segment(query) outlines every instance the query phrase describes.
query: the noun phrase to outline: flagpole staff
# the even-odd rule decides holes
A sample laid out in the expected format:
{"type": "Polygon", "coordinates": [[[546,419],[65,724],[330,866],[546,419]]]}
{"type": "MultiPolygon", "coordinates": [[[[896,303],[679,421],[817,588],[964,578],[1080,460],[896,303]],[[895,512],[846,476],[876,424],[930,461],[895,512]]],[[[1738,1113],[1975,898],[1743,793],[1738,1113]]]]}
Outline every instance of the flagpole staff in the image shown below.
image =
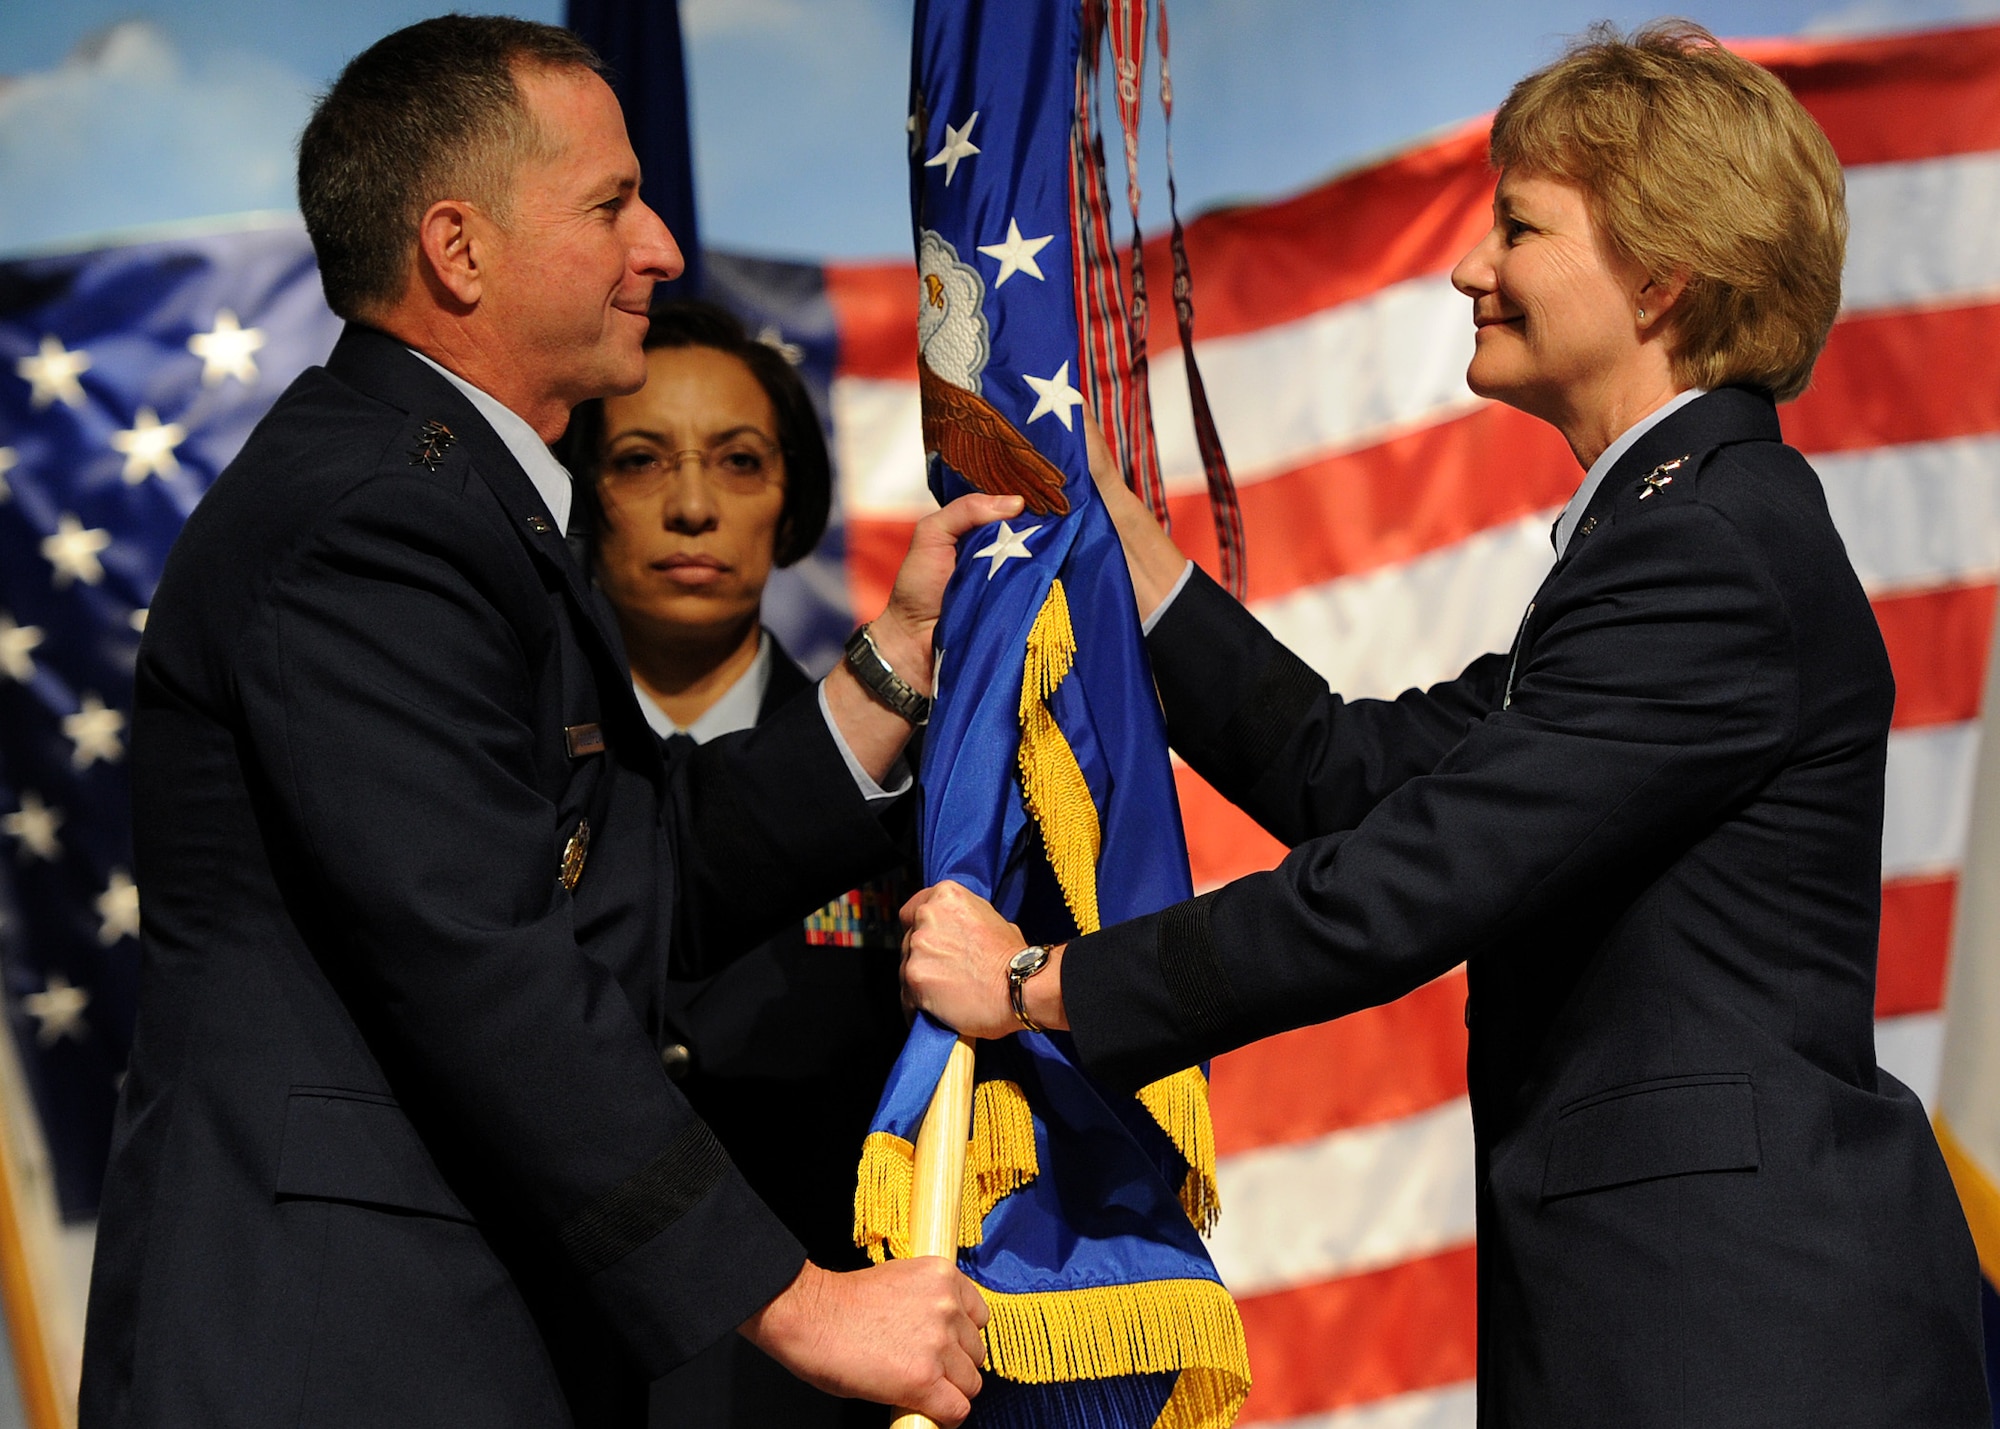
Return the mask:
{"type": "MultiPolygon", "coordinates": [[[[914,1153],[910,1246],[913,1256],[936,1256],[956,1261],[965,1162],[969,1137],[974,1080],[974,1048],[972,1039],[960,1036],[954,1044],[918,1132],[914,1153]]],[[[934,1420],[912,1411],[895,1417],[891,1429],[939,1429],[934,1420]]]]}

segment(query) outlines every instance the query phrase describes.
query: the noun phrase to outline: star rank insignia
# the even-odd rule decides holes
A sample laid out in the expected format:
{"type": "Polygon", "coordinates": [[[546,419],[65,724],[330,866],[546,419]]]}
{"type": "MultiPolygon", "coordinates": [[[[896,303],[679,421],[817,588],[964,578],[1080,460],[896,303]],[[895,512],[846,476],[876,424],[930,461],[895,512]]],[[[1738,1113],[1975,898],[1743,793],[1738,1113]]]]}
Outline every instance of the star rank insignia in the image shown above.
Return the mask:
{"type": "Polygon", "coordinates": [[[1674,479],[1671,473],[1680,468],[1691,458],[1688,454],[1681,457],[1661,464],[1642,479],[1642,488],[1639,492],[1639,499],[1643,501],[1670,485],[1674,479]]]}
{"type": "Polygon", "coordinates": [[[416,449],[411,453],[410,461],[411,465],[421,465],[434,472],[441,466],[447,453],[455,440],[455,436],[449,427],[438,421],[426,421],[420,431],[416,449]]]}

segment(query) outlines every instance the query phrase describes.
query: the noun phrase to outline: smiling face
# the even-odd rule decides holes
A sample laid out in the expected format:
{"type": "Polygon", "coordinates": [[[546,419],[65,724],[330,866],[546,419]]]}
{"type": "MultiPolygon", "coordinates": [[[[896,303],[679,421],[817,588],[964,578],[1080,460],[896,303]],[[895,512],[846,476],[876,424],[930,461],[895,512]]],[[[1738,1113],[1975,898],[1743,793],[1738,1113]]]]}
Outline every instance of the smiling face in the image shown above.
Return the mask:
{"type": "Polygon", "coordinates": [[[587,398],[634,391],[645,378],[644,339],[653,284],[679,274],[683,258],[663,222],[639,199],[639,170],[616,98],[602,79],[586,70],[525,65],[516,68],[515,81],[541,138],[541,152],[524,161],[515,174],[507,222],[490,226],[480,302],[487,333],[516,372],[533,372],[542,397],[564,411],[587,398]]]}
{"type": "Polygon", "coordinates": [[[773,403],[743,360],[710,347],[684,347],[648,351],[644,387],[604,403],[604,458],[598,485],[606,519],[600,547],[601,581],[636,656],[645,642],[705,643],[739,632],[755,619],[769,573],[784,506],[786,476],[773,403]],[[752,467],[763,461],[765,479],[753,480],[752,467]]]}
{"type": "Polygon", "coordinates": [[[1471,389],[1568,429],[1580,414],[1589,414],[1629,384],[1640,361],[1643,325],[1637,317],[1648,281],[1642,268],[1614,253],[1593,219],[1585,191],[1567,182],[1510,171],[1502,173],[1495,195],[1493,227],[1451,272],[1455,288],[1472,299],[1477,346],[1466,376],[1471,389]]]}

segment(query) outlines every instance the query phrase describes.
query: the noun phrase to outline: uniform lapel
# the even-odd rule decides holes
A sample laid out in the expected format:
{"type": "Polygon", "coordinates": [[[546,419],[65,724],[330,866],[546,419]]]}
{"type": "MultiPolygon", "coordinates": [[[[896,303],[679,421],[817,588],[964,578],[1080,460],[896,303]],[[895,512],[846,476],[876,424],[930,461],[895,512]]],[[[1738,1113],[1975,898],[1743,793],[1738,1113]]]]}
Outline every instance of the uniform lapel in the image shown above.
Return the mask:
{"type": "Polygon", "coordinates": [[[1746,388],[1727,387],[1714,390],[1680,408],[1642,436],[1613,466],[1593,494],[1567,546],[1546,575],[1521,619],[1512,648],[1501,708],[1507,708],[1525,656],[1535,637],[1534,616],[1546,593],[1595,531],[1613,524],[1647,479],[1692,479],[1704,456],[1720,447],[1746,441],[1781,441],[1783,436],[1771,399],[1746,388]]]}
{"type": "Polygon", "coordinates": [[[490,492],[533,559],[561,585],[577,615],[574,624],[591,660],[606,667],[607,685],[632,704],[630,717],[642,720],[629,684],[627,660],[612,612],[569,550],[563,531],[556,526],[534,484],[490,425],[456,387],[418,358],[400,341],[359,324],[348,324],[326,366],[331,373],[352,386],[423,421],[443,423],[452,433],[445,460],[462,449],[473,476],[490,492]]]}
{"type": "Polygon", "coordinates": [[[1594,493],[1555,570],[1560,571],[1595,530],[1615,522],[1620,511],[1650,474],[1670,480],[1681,472],[1690,478],[1706,453],[1740,441],[1782,441],[1781,431],[1771,399],[1748,389],[1725,386],[1687,404],[1642,436],[1612,467],[1594,493]],[[1686,458],[1687,465],[1660,472],[1659,468],[1686,458]]]}

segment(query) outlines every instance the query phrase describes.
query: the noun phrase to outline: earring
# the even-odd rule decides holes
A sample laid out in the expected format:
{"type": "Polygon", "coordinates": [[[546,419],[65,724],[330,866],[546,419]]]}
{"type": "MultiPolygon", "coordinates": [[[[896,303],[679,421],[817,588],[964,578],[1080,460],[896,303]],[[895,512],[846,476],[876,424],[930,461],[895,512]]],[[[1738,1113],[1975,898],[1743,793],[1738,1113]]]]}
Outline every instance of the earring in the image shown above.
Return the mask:
{"type": "Polygon", "coordinates": [[[1638,319],[1642,322],[1646,320],[1646,313],[1643,308],[1638,310],[1637,315],[1638,319]]]}

